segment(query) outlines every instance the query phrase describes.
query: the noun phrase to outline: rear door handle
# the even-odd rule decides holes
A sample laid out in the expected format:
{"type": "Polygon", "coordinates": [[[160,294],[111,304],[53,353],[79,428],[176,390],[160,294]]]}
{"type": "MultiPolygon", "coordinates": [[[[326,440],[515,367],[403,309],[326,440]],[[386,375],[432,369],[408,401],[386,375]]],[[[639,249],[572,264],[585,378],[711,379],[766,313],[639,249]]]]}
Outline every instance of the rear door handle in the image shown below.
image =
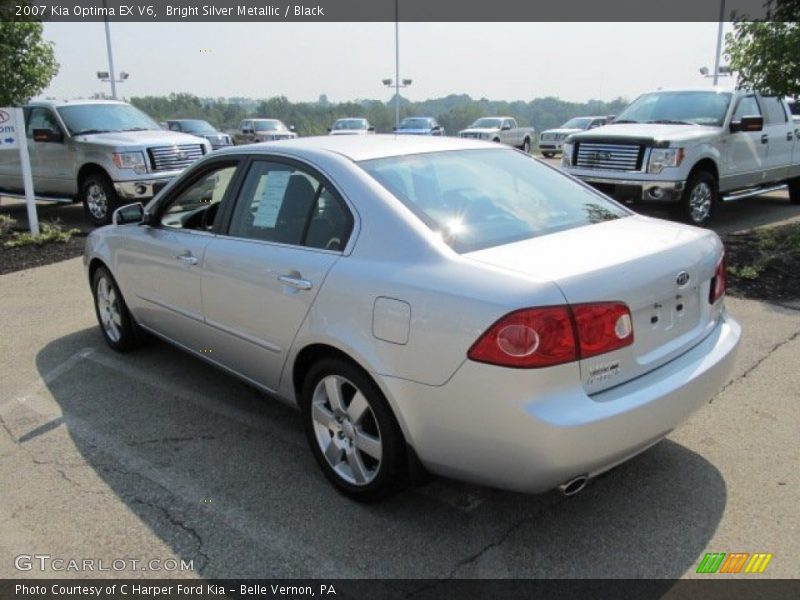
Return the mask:
{"type": "Polygon", "coordinates": [[[312,289],[313,285],[311,281],[300,278],[287,275],[280,275],[277,279],[284,284],[293,288],[301,290],[308,290],[312,289]]]}
{"type": "Polygon", "coordinates": [[[190,266],[196,265],[198,262],[198,258],[194,256],[188,251],[175,257],[183,263],[190,266]]]}
{"type": "Polygon", "coordinates": [[[768,141],[769,139],[767,134],[763,134],[761,137],[761,143],[764,144],[768,143],[768,141]]]}

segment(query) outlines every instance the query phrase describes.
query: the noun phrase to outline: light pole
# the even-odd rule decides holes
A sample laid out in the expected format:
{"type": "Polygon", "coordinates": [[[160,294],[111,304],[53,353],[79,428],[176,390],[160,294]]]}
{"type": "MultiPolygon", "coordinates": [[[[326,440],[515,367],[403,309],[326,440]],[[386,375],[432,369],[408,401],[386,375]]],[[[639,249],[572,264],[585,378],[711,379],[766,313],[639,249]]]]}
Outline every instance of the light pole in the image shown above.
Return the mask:
{"type": "Polygon", "coordinates": [[[721,57],[722,40],[725,11],[725,0],[720,0],[720,14],[719,18],[717,40],[714,71],[713,76],[713,84],[715,87],[718,83],[721,67],[720,63],[721,57]]]}
{"type": "Polygon", "coordinates": [[[106,82],[110,82],[112,87],[112,98],[116,100],[117,99],[116,90],[116,84],[125,82],[129,77],[129,73],[122,71],[118,80],[113,77],[113,71],[110,72],[106,71],[97,71],[97,78],[101,81],[106,82]]]}
{"type": "Polygon", "coordinates": [[[400,97],[399,92],[400,88],[404,88],[409,87],[412,83],[412,79],[401,79],[403,80],[387,78],[382,80],[383,84],[388,87],[394,87],[396,93],[395,100],[396,123],[395,128],[399,128],[400,122],[400,97]]]}
{"type": "MultiPolygon", "coordinates": [[[[109,68],[109,74],[107,79],[101,78],[98,72],[98,78],[110,81],[111,85],[112,99],[117,100],[116,85],[117,81],[115,76],[110,29],[109,21],[107,15],[104,18],[105,32],[107,49],[109,68]]],[[[103,0],[103,4],[104,8],[107,8],[107,4],[106,0],[103,0]]],[[[107,14],[107,10],[103,12],[107,14]]]]}

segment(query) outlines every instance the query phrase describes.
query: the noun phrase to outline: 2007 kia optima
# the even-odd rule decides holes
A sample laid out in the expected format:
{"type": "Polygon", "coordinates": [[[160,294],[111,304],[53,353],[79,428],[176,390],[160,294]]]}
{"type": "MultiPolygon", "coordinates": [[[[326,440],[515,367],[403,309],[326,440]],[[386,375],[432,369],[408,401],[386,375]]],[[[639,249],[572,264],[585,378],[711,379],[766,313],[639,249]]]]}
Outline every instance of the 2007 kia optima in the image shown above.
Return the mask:
{"type": "Polygon", "coordinates": [[[356,499],[374,499],[397,487],[410,465],[422,465],[430,472],[499,488],[538,493],[557,486],[573,494],[590,479],[654,445],[716,393],[729,375],[742,330],[724,309],[725,275],[722,244],[714,232],[640,216],[566,175],[514,149],[472,140],[402,136],[346,136],[302,139],[221,150],[200,160],[147,204],[119,208],[112,224],[89,235],[85,258],[101,331],[113,350],[130,350],[150,332],[300,408],[310,447],[325,476],[340,490],[356,499]]]}

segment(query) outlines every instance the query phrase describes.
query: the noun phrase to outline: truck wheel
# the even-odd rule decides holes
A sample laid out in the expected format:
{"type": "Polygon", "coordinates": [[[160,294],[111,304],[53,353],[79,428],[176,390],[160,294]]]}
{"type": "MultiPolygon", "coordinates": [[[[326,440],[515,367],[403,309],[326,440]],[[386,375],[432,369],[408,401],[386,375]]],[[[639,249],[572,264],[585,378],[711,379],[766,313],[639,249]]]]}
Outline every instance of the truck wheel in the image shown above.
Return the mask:
{"type": "Polygon", "coordinates": [[[552,152],[542,152],[543,156],[546,158],[553,158],[555,154],[552,152]]]}
{"type": "Polygon", "coordinates": [[[677,209],[678,218],[690,224],[701,227],[705,227],[710,223],[717,200],[717,184],[715,178],[706,171],[697,171],[690,177],[677,209]]]}
{"type": "Polygon", "coordinates": [[[527,138],[526,137],[520,149],[527,154],[529,154],[531,146],[530,142],[531,141],[527,138]]]}
{"type": "Polygon", "coordinates": [[[800,204],[800,177],[798,177],[788,181],[789,197],[791,204],[800,204]]]}
{"type": "Polygon", "coordinates": [[[80,187],[80,194],[86,216],[93,225],[100,226],[111,223],[111,217],[119,202],[114,186],[108,176],[103,173],[92,173],[84,178],[80,187]]]}
{"type": "Polygon", "coordinates": [[[494,138],[492,141],[496,143],[499,143],[500,142],[500,138],[494,138]]]}

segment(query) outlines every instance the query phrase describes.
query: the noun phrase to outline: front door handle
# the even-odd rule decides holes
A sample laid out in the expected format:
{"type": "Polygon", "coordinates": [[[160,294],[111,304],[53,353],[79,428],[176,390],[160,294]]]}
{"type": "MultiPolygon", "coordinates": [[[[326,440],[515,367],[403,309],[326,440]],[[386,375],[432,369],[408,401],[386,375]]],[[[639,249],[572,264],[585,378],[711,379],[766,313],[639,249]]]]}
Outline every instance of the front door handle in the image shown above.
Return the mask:
{"type": "Polygon", "coordinates": [[[763,134],[761,137],[761,143],[764,144],[768,143],[768,141],[769,139],[767,134],[763,134]]]}
{"type": "Polygon", "coordinates": [[[198,263],[198,258],[194,256],[188,251],[184,253],[176,256],[176,258],[186,265],[192,266],[198,263]]]}
{"type": "Polygon", "coordinates": [[[793,134],[790,130],[790,132],[788,132],[786,137],[787,141],[791,141],[793,138],[793,134]]]}
{"type": "Polygon", "coordinates": [[[287,275],[280,275],[277,279],[284,284],[293,288],[301,290],[308,290],[312,289],[313,285],[311,281],[300,278],[287,275]]]}

